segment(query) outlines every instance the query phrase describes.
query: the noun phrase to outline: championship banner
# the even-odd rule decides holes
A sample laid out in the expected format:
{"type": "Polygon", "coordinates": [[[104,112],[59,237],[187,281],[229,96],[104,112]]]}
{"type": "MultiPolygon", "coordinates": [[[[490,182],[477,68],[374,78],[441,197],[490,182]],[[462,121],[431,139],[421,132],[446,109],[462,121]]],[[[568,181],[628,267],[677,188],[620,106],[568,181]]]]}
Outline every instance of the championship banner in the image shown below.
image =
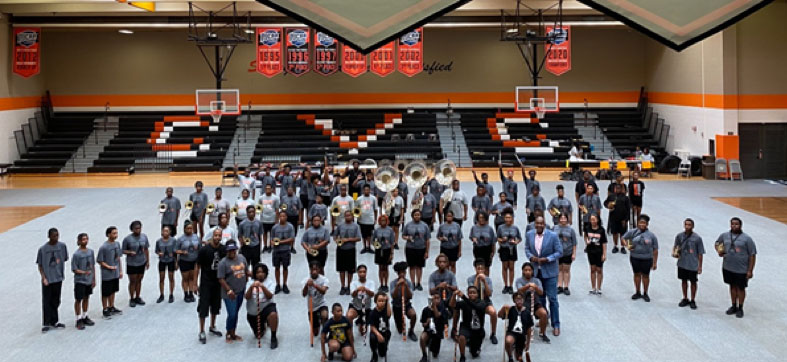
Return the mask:
{"type": "Polygon", "coordinates": [[[391,42],[384,45],[373,51],[370,55],[370,64],[371,72],[383,77],[384,77],[390,74],[395,70],[394,63],[395,42],[391,42]]]}
{"type": "Polygon", "coordinates": [[[335,73],[338,69],[338,41],[327,34],[315,30],[314,43],[314,71],[323,75],[329,75],[335,73]]]}
{"type": "Polygon", "coordinates": [[[411,77],[419,73],[423,70],[423,28],[419,28],[405,34],[399,38],[398,47],[398,68],[399,72],[411,77]]]}
{"type": "Polygon", "coordinates": [[[553,26],[546,26],[545,29],[548,37],[554,40],[552,44],[546,42],[545,49],[547,56],[545,66],[546,70],[558,76],[568,72],[571,68],[571,47],[570,26],[566,25],[561,28],[556,28],[553,26]]]}
{"type": "Polygon", "coordinates": [[[367,72],[367,56],[357,51],[344,43],[342,46],[342,72],[353,77],[357,77],[367,72]]]}
{"type": "Polygon", "coordinates": [[[286,66],[287,72],[296,76],[302,75],[308,72],[310,68],[309,49],[309,28],[287,28],[286,31],[286,47],[285,45],[287,61],[286,66]]]}
{"type": "Polygon", "coordinates": [[[14,38],[13,58],[12,67],[13,72],[25,78],[33,76],[40,72],[40,40],[41,32],[40,28],[14,28],[13,34],[14,38]]]}
{"type": "Polygon", "coordinates": [[[282,72],[283,68],[282,63],[282,28],[256,28],[257,48],[256,71],[268,77],[272,77],[282,72]]]}

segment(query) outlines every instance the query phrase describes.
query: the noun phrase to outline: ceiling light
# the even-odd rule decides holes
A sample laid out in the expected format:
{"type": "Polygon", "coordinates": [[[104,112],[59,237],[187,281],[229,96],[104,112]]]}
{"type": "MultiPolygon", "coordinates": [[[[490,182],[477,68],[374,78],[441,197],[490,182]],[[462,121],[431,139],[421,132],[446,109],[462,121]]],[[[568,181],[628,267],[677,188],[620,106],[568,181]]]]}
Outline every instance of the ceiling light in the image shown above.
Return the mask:
{"type": "Polygon", "coordinates": [[[133,34],[134,32],[132,30],[128,29],[119,29],[118,32],[122,34],[133,34]]]}
{"type": "Polygon", "coordinates": [[[245,29],[245,31],[244,29],[245,33],[250,34],[255,34],[255,30],[253,29],[245,29]]]}

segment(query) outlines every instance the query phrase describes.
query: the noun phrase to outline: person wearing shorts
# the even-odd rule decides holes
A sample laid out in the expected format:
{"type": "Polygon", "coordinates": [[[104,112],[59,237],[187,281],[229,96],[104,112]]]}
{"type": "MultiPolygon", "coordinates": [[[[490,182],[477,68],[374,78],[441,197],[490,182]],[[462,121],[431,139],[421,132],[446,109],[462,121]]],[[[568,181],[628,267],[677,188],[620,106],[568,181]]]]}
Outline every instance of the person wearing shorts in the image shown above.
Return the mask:
{"type": "Polygon", "coordinates": [[[107,241],[100,247],[97,255],[96,262],[100,265],[101,275],[102,315],[105,319],[109,319],[113,315],[123,314],[122,312],[114,306],[115,293],[119,290],[119,279],[123,276],[122,268],[122,249],[117,241],[118,235],[117,227],[111,226],[106,229],[107,241]]]}
{"type": "Polygon", "coordinates": [[[129,284],[128,288],[130,300],[129,306],[134,307],[137,305],[144,306],[145,302],[141,299],[141,286],[145,271],[149,268],[149,242],[147,236],[141,232],[142,228],[142,223],[136,220],[131,223],[129,228],[131,233],[124,238],[122,243],[123,251],[126,256],[127,273],[129,278],[129,284]]]}
{"type": "Polygon", "coordinates": [[[218,267],[221,260],[227,255],[225,246],[221,244],[222,234],[220,229],[216,229],[213,233],[211,240],[199,249],[195,271],[200,275],[198,312],[200,321],[200,328],[199,339],[202,344],[206,344],[206,336],[204,326],[206,318],[210,315],[210,326],[209,331],[213,336],[221,337],[222,333],[215,327],[216,316],[219,315],[221,307],[221,286],[218,280],[218,267]]]}
{"type": "Polygon", "coordinates": [[[431,352],[433,358],[438,359],[442,339],[444,335],[444,331],[448,324],[448,321],[452,316],[445,303],[441,303],[441,297],[440,293],[432,293],[429,305],[422,310],[420,321],[423,327],[423,331],[420,337],[420,346],[422,354],[421,362],[428,362],[427,349],[431,352]]]}
{"type": "Polygon", "coordinates": [[[371,247],[371,239],[374,229],[375,221],[378,215],[378,208],[376,200],[376,197],[371,195],[371,184],[364,184],[362,190],[363,194],[355,200],[355,207],[360,209],[361,212],[357,222],[359,224],[363,241],[363,247],[360,253],[374,253],[371,247]]]}
{"type": "Polygon", "coordinates": [[[589,294],[594,295],[602,295],[601,287],[603,280],[603,265],[606,259],[607,239],[606,233],[604,229],[600,224],[600,220],[599,216],[594,214],[590,216],[589,223],[585,224],[584,240],[585,244],[585,249],[590,267],[590,275],[591,289],[589,294]]]}
{"type": "Polygon", "coordinates": [[[753,239],[747,234],[742,231],[742,219],[735,217],[730,220],[730,231],[721,234],[716,241],[716,245],[723,245],[723,247],[717,247],[718,255],[723,258],[722,269],[724,283],[729,285],[732,306],[726,312],[727,316],[735,314],[738,319],[744,317],[743,308],[743,304],[745,300],[746,294],[745,290],[748,286],[748,282],[753,276],[753,272],[756,261],[757,250],[753,239]]]}
{"type": "Polygon", "coordinates": [[[177,226],[181,209],[181,203],[179,199],[173,196],[173,187],[167,187],[165,193],[166,197],[161,200],[160,204],[165,205],[164,212],[161,213],[161,222],[162,226],[169,226],[171,231],[171,236],[175,237],[177,234],[177,226]]]}
{"type": "Polygon", "coordinates": [[[301,238],[301,246],[306,252],[306,257],[309,265],[316,261],[320,267],[320,274],[324,276],[324,269],[328,255],[327,246],[330,240],[330,234],[327,228],[323,225],[322,218],[318,215],[314,215],[311,219],[311,226],[305,230],[301,238]],[[316,255],[312,255],[312,250],[316,250],[316,255]]]}
{"type": "Polygon", "coordinates": [[[507,327],[505,339],[505,350],[509,357],[509,361],[515,360],[522,361],[522,354],[525,350],[527,340],[531,334],[530,331],[533,326],[533,322],[530,307],[524,303],[525,298],[522,293],[516,292],[511,296],[514,302],[513,306],[504,305],[501,309],[498,315],[499,318],[507,320],[507,327]]]}
{"type": "Polygon", "coordinates": [[[286,295],[290,293],[287,283],[288,279],[288,268],[291,263],[291,250],[295,241],[295,226],[288,222],[288,218],[285,212],[279,212],[278,216],[279,222],[273,226],[271,233],[272,238],[279,240],[278,245],[273,245],[272,260],[275,271],[275,276],[276,284],[274,293],[277,294],[283,291],[286,295]]]}
{"type": "Polygon", "coordinates": [[[504,284],[502,291],[503,294],[513,294],[512,286],[514,281],[514,265],[518,258],[516,246],[522,242],[522,236],[518,227],[513,224],[513,210],[507,209],[504,213],[504,224],[499,226],[496,233],[499,246],[498,252],[502,265],[502,276],[504,284]]]}
{"type": "Polygon", "coordinates": [[[195,192],[189,195],[189,200],[193,204],[189,216],[189,220],[197,225],[194,231],[199,233],[201,239],[205,239],[204,222],[208,201],[208,196],[203,190],[203,185],[202,181],[197,181],[195,184],[195,192]]]}
{"type": "Polygon", "coordinates": [[[703,255],[705,251],[702,239],[699,235],[693,232],[694,221],[688,217],[684,222],[684,232],[676,234],[673,250],[678,250],[677,271],[678,277],[682,282],[682,289],[683,297],[679,303],[679,307],[690,306],[691,310],[697,308],[695,300],[697,289],[697,277],[702,271],[703,255]],[[688,299],[688,284],[691,283],[691,300],[688,299]]]}
{"type": "Polygon", "coordinates": [[[328,321],[328,308],[324,297],[328,289],[328,279],[320,274],[322,267],[318,261],[311,261],[309,265],[310,274],[303,282],[304,286],[302,290],[302,296],[309,299],[311,307],[307,317],[311,323],[312,337],[318,336],[322,326],[328,321]]]}
{"type": "MultiPolygon", "coordinates": [[[[452,272],[456,273],[456,263],[461,256],[461,251],[463,234],[460,225],[454,222],[454,216],[452,211],[448,210],[445,214],[445,222],[438,227],[437,239],[440,241],[440,253],[446,255],[449,261],[449,268],[452,272]]],[[[488,202],[489,199],[483,196],[482,200],[486,200],[488,202]]]]}
{"type": "Polygon", "coordinates": [[[558,261],[559,267],[557,294],[564,293],[566,296],[570,295],[569,286],[571,275],[571,263],[576,259],[577,237],[575,230],[568,224],[568,213],[559,214],[558,223],[553,230],[557,235],[561,243],[562,249],[562,255],[558,261]]]}
{"type": "Polygon", "coordinates": [[[268,326],[271,330],[270,349],[276,349],[278,345],[277,332],[279,321],[276,305],[273,301],[274,295],[272,289],[274,286],[274,281],[268,277],[268,267],[263,263],[259,263],[254,266],[252,272],[254,278],[250,280],[245,294],[247,314],[247,320],[253,332],[256,339],[261,340],[268,326]]]}
{"type": "Polygon", "coordinates": [[[657,266],[658,250],[658,240],[655,234],[648,230],[648,225],[650,220],[649,216],[645,214],[641,214],[637,222],[637,228],[626,232],[623,237],[624,247],[628,247],[631,251],[630,261],[634,275],[635,293],[632,297],[632,300],[642,299],[646,302],[651,302],[648,295],[649,279],[650,270],[656,270],[657,266]],[[643,293],[640,293],[640,284],[642,285],[643,293]]]}
{"type": "Polygon", "coordinates": [[[174,295],[173,295],[175,284],[174,277],[174,273],[176,269],[176,255],[175,253],[177,241],[170,234],[170,228],[167,226],[163,226],[161,232],[161,238],[156,241],[155,246],[155,251],[159,259],[158,267],[159,275],[159,285],[160,295],[156,303],[160,303],[164,301],[164,292],[165,272],[169,278],[169,303],[174,303],[174,295]]]}
{"type": "Polygon", "coordinates": [[[271,239],[270,232],[273,226],[277,221],[277,214],[280,209],[281,201],[280,197],[272,193],[274,188],[270,185],[265,185],[264,194],[260,195],[257,201],[257,205],[261,205],[261,210],[260,221],[262,225],[262,238],[263,246],[262,250],[263,254],[272,250],[270,242],[271,239]]]}
{"type": "Polygon", "coordinates": [[[477,215],[477,223],[471,227],[470,237],[473,247],[473,255],[475,260],[479,259],[483,260],[488,271],[490,267],[495,253],[496,238],[495,231],[488,223],[489,216],[484,212],[479,212],[477,215]]]}
{"type": "Polygon", "coordinates": [[[353,216],[352,211],[348,210],[343,212],[344,222],[338,223],[334,231],[334,240],[337,244],[336,251],[336,270],[340,275],[340,280],[341,288],[338,295],[349,295],[354,273],[357,266],[356,257],[356,243],[361,241],[361,234],[360,227],[353,220],[353,216]]]}
{"type": "Polygon", "coordinates": [[[197,273],[195,270],[195,264],[197,260],[199,251],[201,244],[199,237],[194,232],[194,226],[191,222],[187,221],[184,225],[184,233],[178,240],[176,252],[178,255],[178,268],[181,272],[182,283],[182,288],[184,292],[184,301],[187,303],[195,302],[194,292],[197,292],[197,273]]]}
{"type": "Polygon", "coordinates": [[[532,302],[535,316],[539,319],[539,338],[545,343],[550,343],[550,339],[546,335],[546,331],[549,320],[547,310],[539,301],[539,297],[544,295],[544,290],[543,285],[540,279],[534,277],[534,270],[533,265],[529,262],[524,262],[521,269],[523,275],[515,281],[516,292],[524,296],[524,304],[529,307],[531,303],[531,298],[537,298],[532,302]]]}
{"type": "Polygon", "coordinates": [[[428,184],[424,184],[421,188],[421,193],[423,196],[423,202],[421,207],[422,215],[422,221],[430,226],[430,231],[434,230],[433,226],[435,219],[435,214],[437,213],[438,201],[433,194],[429,192],[428,184]]]}
{"type": "Polygon", "coordinates": [[[394,322],[397,330],[401,336],[405,331],[405,315],[409,322],[409,329],[407,332],[407,337],[414,342],[418,340],[414,332],[415,325],[417,320],[415,311],[412,306],[411,301],[413,297],[413,293],[415,289],[413,283],[405,277],[408,266],[406,262],[396,262],[393,268],[397,275],[396,279],[390,282],[389,286],[391,293],[391,298],[394,322]]]}
{"type": "Polygon", "coordinates": [[[256,210],[254,206],[248,205],[245,211],[246,219],[240,222],[237,229],[238,237],[241,246],[240,248],[240,252],[251,266],[255,265],[260,262],[261,246],[262,223],[258,220],[256,220],[256,210]]]}
{"type": "Polygon", "coordinates": [[[453,328],[451,335],[455,337],[458,343],[461,356],[460,361],[465,361],[465,347],[469,346],[470,351],[472,358],[479,358],[481,347],[485,336],[484,323],[486,315],[485,312],[486,303],[480,298],[478,290],[474,285],[467,288],[466,296],[460,289],[456,291],[458,298],[452,298],[448,308],[454,310],[453,321],[454,319],[453,328]]]}
{"type": "Polygon", "coordinates": [[[85,233],[80,233],[77,237],[77,243],[79,247],[72,256],[71,261],[71,268],[74,275],[74,307],[76,318],[76,328],[81,330],[88,326],[93,326],[94,322],[88,317],[89,299],[92,293],[96,283],[95,276],[95,260],[94,253],[92,249],[87,248],[89,236],[85,233]]]}
{"type": "Polygon", "coordinates": [[[378,217],[378,228],[374,230],[372,237],[372,245],[375,246],[374,255],[374,263],[378,265],[378,275],[380,283],[380,290],[387,293],[388,291],[389,272],[388,268],[392,261],[393,257],[392,248],[395,235],[393,229],[388,226],[388,218],[385,214],[378,217]]]}
{"type": "Polygon", "coordinates": [[[411,213],[412,221],[405,226],[403,233],[403,239],[406,240],[405,251],[406,260],[410,273],[410,279],[415,285],[415,290],[423,290],[421,283],[422,275],[425,262],[428,257],[430,231],[428,225],[421,221],[421,214],[420,210],[413,210],[411,213]]]}

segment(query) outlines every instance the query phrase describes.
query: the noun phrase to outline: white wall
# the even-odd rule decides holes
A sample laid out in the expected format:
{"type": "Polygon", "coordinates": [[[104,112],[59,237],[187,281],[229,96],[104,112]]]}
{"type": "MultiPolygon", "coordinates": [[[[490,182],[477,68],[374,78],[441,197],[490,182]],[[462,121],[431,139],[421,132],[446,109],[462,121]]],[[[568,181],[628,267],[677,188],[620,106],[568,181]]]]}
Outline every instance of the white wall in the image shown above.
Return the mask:
{"type": "Polygon", "coordinates": [[[653,110],[671,127],[667,144],[667,151],[671,153],[678,151],[688,152],[692,155],[703,155],[707,154],[709,139],[714,139],[716,134],[724,134],[724,112],[736,112],[717,109],[659,104],[653,104],[653,110]]]}
{"type": "Polygon", "coordinates": [[[28,118],[33,117],[38,108],[29,108],[25,109],[0,111],[0,146],[0,163],[11,163],[19,158],[14,135],[14,131],[21,129],[21,125],[27,122],[28,118]]]}

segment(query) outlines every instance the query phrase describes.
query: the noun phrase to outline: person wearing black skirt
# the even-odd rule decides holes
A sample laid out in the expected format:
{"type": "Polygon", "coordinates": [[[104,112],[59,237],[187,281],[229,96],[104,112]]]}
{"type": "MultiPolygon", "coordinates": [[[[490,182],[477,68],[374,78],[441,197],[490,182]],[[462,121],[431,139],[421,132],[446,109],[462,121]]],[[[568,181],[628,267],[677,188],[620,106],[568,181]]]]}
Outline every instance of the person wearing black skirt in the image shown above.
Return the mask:
{"type": "MultiPolygon", "coordinates": [[[[615,183],[614,186],[614,193],[610,195],[604,203],[604,206],[610,210],[609,214],[608,231],[613,237],[614,247],[612,252],[616,252],[620,236],[624,234],[627,230],[627,226],[630,218],[630,212],[631,204],[629,199],[625,194],[625,189],[621,184],[615,183]]],[[[626,254],[626,248],[621,248],[620,251],[622,254],[626,254]]]]}

